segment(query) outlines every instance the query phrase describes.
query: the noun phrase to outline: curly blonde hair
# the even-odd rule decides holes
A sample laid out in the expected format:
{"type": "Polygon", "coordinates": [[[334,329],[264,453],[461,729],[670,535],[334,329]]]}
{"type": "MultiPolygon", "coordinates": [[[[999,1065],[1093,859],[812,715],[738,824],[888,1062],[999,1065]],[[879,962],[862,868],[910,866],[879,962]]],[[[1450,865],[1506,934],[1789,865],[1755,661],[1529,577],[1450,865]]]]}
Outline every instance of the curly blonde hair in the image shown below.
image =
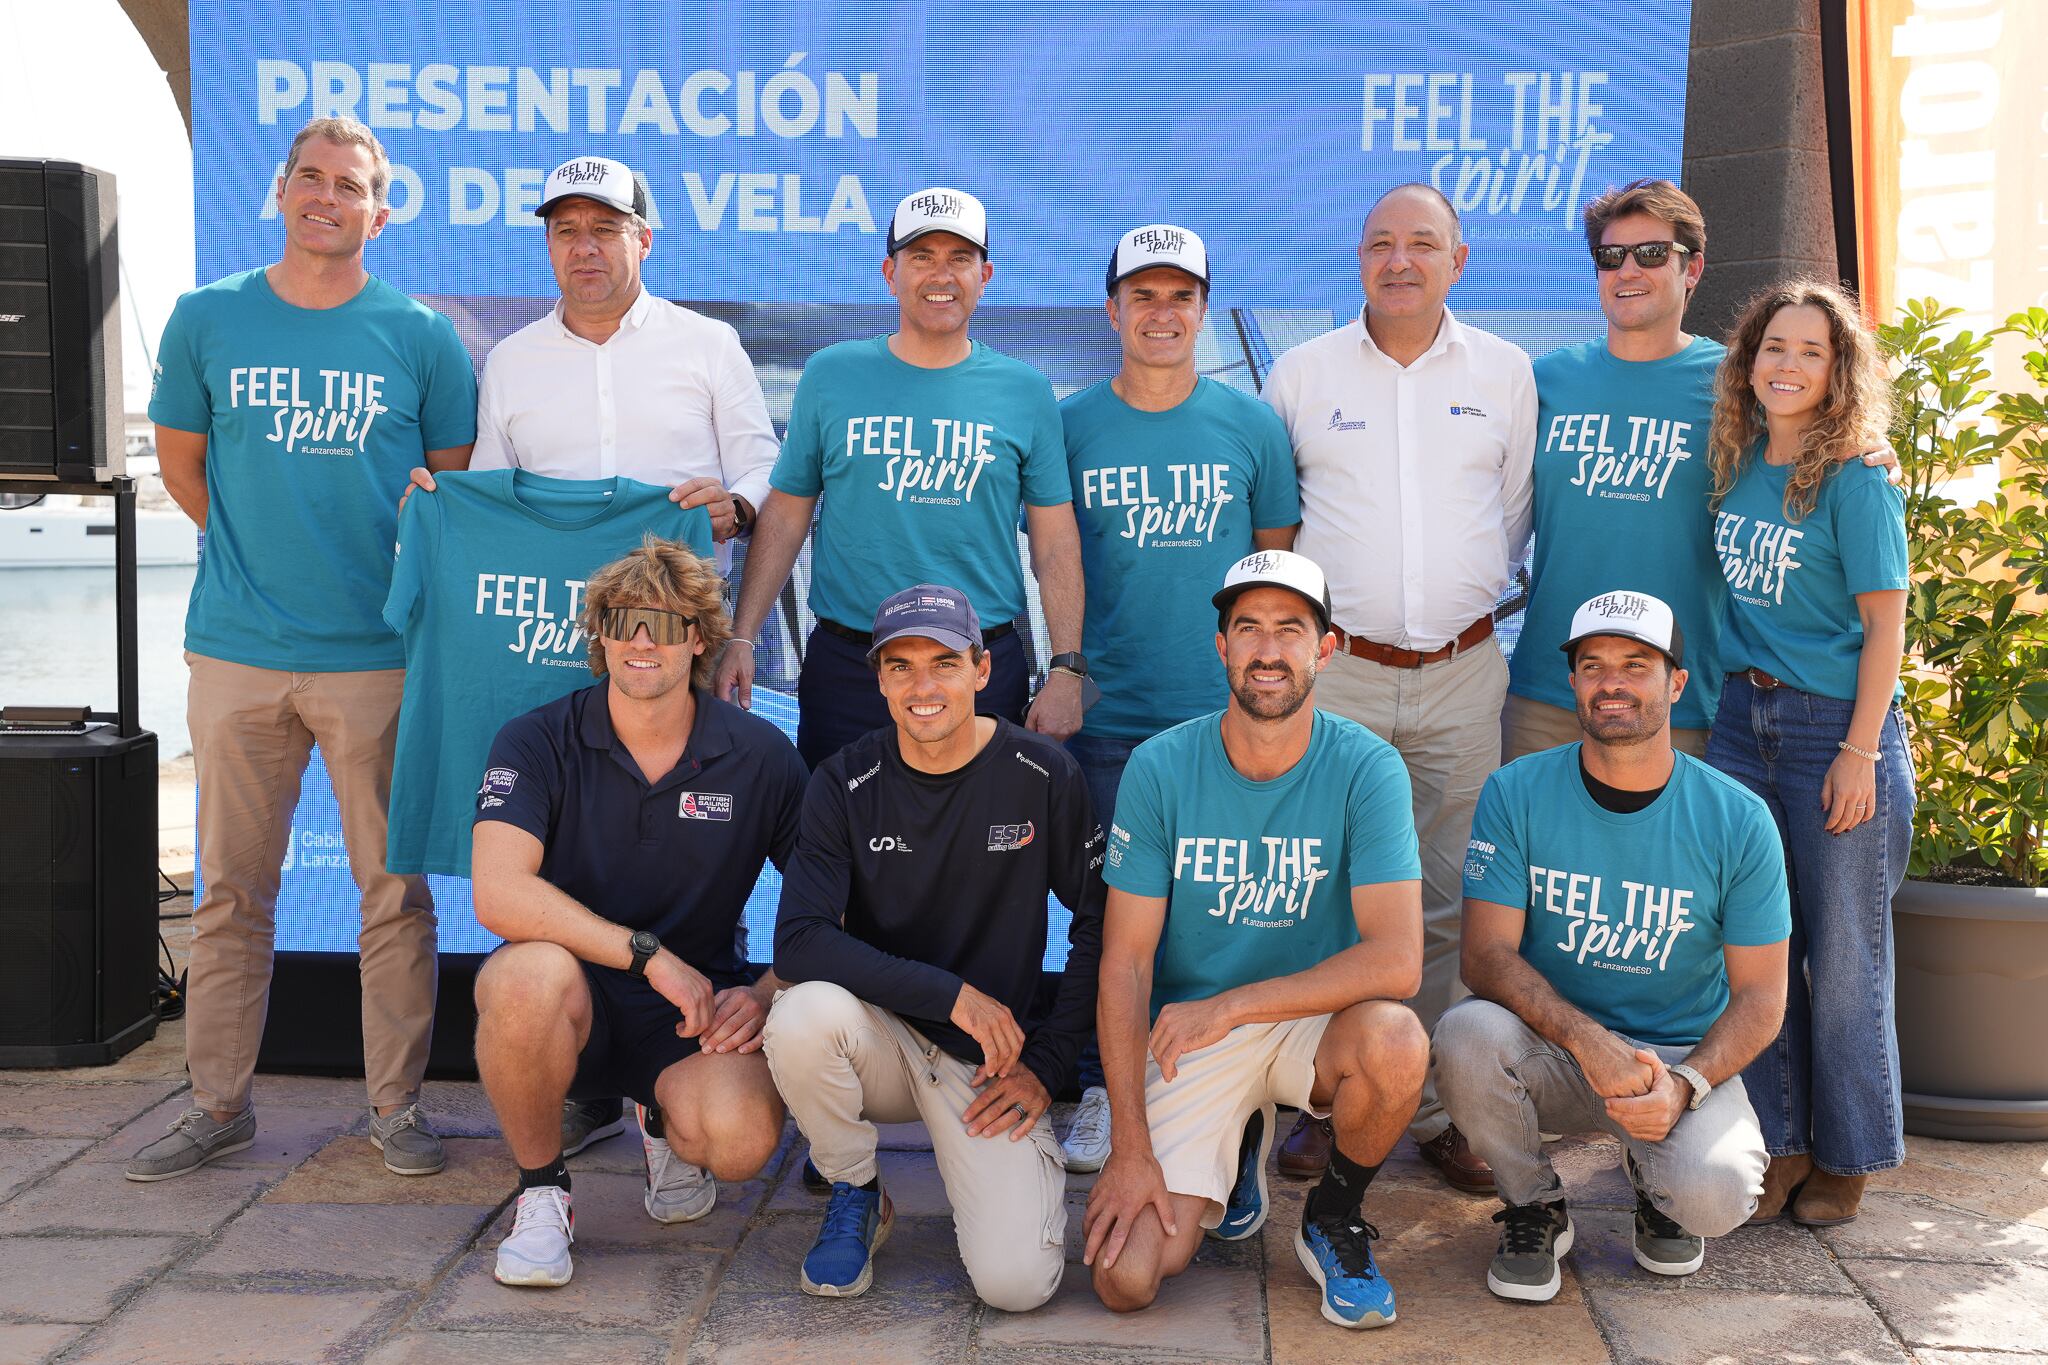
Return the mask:
{"type": "Polygon", "coordinates": [[[593,573],[586,582],[580,624],[586,637],[590,668],[601,679],[608,671],[600,627],[602,613],[611,606],[653,607],[693,618],[704,648],[692,663],[692,686],[708,688],[719,654],[731,634],[731,623],[723,608],[722,583],[714,562],[699,557],[686,546],[648,535],[637,549],[593,573]]]}
{"type": "Polygon", "coordinates": [[[1842,462],[1880,443],[1889,431],[1893,414],[1891,389],[1874,338],[1854,302],[1843,290],[1815,279],[1796,278],[1768,288],[1750,300],[1729,333],[1715,385],[1715,403],[1708,443],[1709,466],[1713,477],[1712,507],[1718,508],[1739,477],[1766,427],[1764,410],[1751,385],[1751,374],[1768,325],[1786,307],[1809,306],[1818,309],[1827,321],[1833,356],[1825,395],[1802,434],[1786,489],[1784,507],[1789,521],[1796,522],[1812,511],[1826,476],[1842,462]]]}

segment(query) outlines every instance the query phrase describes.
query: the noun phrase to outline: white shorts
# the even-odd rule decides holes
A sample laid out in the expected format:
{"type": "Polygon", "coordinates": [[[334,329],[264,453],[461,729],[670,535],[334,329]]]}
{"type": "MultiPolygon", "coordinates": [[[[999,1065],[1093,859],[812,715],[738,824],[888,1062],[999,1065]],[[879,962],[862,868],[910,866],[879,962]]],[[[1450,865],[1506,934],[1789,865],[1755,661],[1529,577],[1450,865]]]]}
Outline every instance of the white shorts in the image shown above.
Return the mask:
{"type": "Polygon", "coordinates": [[[1156,1060],[1148,1058],[1145,1097],[1150,1138],[1169,1193],[1202,1197],[1210,1202],[1201,1219],[1204,1229],[1218,1226],[1237,1173],[1245,1123],[1251,1114],[1273,1103],[1327,1116],[1309,1104],[1315,1080],[1315,1056],[1331,1015],[1318,1015],[1288,1021],[1240,1026],[1211,1046],[1180,1056],[1174,1081],[1165,1081],[1156,1060]]]}

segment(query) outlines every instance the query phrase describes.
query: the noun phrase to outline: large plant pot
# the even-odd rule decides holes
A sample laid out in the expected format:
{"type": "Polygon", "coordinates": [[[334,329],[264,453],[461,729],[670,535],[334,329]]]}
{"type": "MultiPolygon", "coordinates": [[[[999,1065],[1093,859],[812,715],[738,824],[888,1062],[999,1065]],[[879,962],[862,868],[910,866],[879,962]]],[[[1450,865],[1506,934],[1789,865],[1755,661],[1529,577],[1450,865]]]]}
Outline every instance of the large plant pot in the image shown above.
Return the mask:
{"type": "Polygon", "coordinates": [[[2048,889],[1958,886],[1907,879],[1894,899],[1898,1030],[1907,1132],[1924,1136],[1976,1140],[2048,1140],[2048,889]]]}

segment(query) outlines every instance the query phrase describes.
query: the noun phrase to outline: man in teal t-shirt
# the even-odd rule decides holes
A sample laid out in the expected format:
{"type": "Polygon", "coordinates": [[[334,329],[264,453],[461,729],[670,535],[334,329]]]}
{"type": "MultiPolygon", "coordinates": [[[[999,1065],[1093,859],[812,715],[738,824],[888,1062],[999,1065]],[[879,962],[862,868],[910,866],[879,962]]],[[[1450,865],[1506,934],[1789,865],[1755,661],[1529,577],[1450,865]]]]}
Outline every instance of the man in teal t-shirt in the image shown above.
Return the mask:
{"type": "Polygon", "coordinates": [[[629,479],[563,480],[512,469],[442,474],[435,491],[415,493],[400,516],[395,572],[383,616],[406,644],[407,666],[391,792],[387,867],[395,872],[470,876],[471,830],[492,741],[506,722],[589,683],[589,641],[582,627],[584,581],[591,572],[634,551],[647,536],[684,544],[708,560],[714,553],[710,514],[703,506],[685,510],[673,504],[671,491],[629,479]]]}
{"type": "Polygon", "coordinates": [[[1533,481],[1533,543],[1528,601],[1502,719],[1505,760],[1578,739],[1570,679],[1556,652],[1579,602],[1616,587],[1647,593],[1669,603],[1687,639],[1693,681],[1672,711],[1674,745],[1701,758],[1719,692],[1718,642],[1727,598],[1710,538],[1708,443],[1716,371],[1725,350],[1718,342],[1683,332],[1684,311],[1705,269],[1705,224],[1697,204],[1669,180],[1644,180],[1598,195],[1582,212],[1607,334],[1542,356],[1534,364],[1539,406],[1533,481]]]}
{"type": "Polygon", "coordinates": [[[423,1175],[441,1169],[444,1154],[416,1108],[432,1028],[436,985],[434,912],[423,879],[386,872],[387,801],[405,653],[380,616],[391,578],[397,504],[411,467],[461,468],[475,438],[476,385],[469,357],[448,320],[364,271],[363,248],[387,224],[390,163],[374,135],[353,118],[312,120],[293,140],[274,194],[286,237],[279,263],[225,278],[180,298],[158,348],[151,412],[165,488],[207,535],[187,614],[188,711],[199,790],[198,854],[205,895],[195,910],[186,1025],[194,1107],[128,1166],[131,1180],[177,1177],[253,1141],[252,1076],[266,1011],[272,956],[272,915],[301,776],[317,741],[338,801],[349,862],[361,890],[363,1029],[372,1139],[392,1172],[423,1175]]]}
{"type": "Polygon", "coordinates": [[[1331,1117],[1335,1148],[1294,1240],[1297,1259],[1322,1290],[1323,1316],[1343,1327],[1376,1327],[1394,1320],[1394,1298],[1374,1260],[1360,1199],[1416,1109],[1429,1059],[1425,1032],[1403,1001],[1419,988],[1422,954],[1420,871],[1407,770],[1395,749],[1362,726],[1311,706],[1314,679],[1336,649],[1323,571],[1303,555],[1260,550],[1232,566],[1212,601],[1219,614],[1216,644],[1230,688],[1227,706],[1139,744],[1127,767],[1105,855],[1109,900],[1097,1004],[1113,1127],[1112,1148],[1090,1199],[1086,1252],[1099,1298],[1119,1312],[1140,1308],[1189,1263],[1206,1228],[1231,1241],[1255,1235],[1267,1213],[1264,1172],[1277,1103],[1331,1117]],[[1242,1141],[1254,1114],[1260,1141],[1242,1141]],[[1240,1205],[1235,1185],[1255,1191],[1240,1205]]]}
{"type": "Polygon", "coordinates": [[[970,338],[969,321],[992,272],[983,204],[963,191],[939,187],[906,196],[891,219],[883,275],[899,306],[899,328],[893,334],[827,346],[806,363],[744,568],[734,635],[719,666],[713,694],[747,704],[751,696],[754,645],[817,512],[809,604],[819,621],[806,643],[799,685],[799,751],[811,768],[859,736],[891,723],[867,659],[870,625],[882,600],[918,581],[956,584],[981,610],[992,673],[978,707],[1023,722],[1029,665],[1012,623],[1027,605],[1015,535],[1022,503],[1053,655],[1045,687],[1030,708],[1030,727],[1063,739],[1080,725],[1082,592],[1078,544],[1057,408],[1043,374],[970,338]]]}
{"type": "Polygon", "coordinates": [[[1686,1276],[1703,1264],[1705,1238],[1730,1232],[1754,1212],[1767,1159],[1761,1129],[1739,1073],[1776,1036],[1784,1012],[1790,912],[1782,846],[1764,802],[1732,779],[1672,747],[1669,718],[1687,688],[1684,634],[1669,605],[1647,594],[1615,589],[1590,598],[1573,614],[1564,645],[1583,741],[1530,754],[1500,769],[1481,792],[1465,866],[1462,974],[1474,997],[1445,1014],[1433,1037],[1440,1094],[1454,1121],[1495,1172],[1505,1225],[1487,1284],[1500,1297],[1543,1302],[1555,1296],[1575,1231],[1538,1133],[1602,1131],[1621,1138],[1636,1197],[1634,1259],[1653,1274],[1686,1276]]]}

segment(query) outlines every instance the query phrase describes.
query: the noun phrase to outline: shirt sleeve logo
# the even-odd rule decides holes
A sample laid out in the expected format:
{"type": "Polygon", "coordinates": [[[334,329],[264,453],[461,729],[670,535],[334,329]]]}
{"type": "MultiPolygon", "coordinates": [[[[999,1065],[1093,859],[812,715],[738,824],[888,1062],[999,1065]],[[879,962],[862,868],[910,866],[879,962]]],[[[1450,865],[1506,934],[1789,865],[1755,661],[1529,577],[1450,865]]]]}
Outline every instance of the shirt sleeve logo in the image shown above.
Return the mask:
{"type": "Polygon", "coordinates": [[[731,794],[687,791],[681,794],[678,815],[684,819],[729,822],[733,814],[733,799],[731,794]]]}
{"type": "Polygon", "coordinates": [[[507,768],[491,768],[486,771],[478,795],[483,796],[506,796],[512,792],[518,777],[517,771],[507,768]]]}
{"type": "Polygon", "coordinates": [[[1463,871],[1464,878],[1476,883],[1483,881],[1497,854],[1497,848],[1493,843],[1477,838],[1469,840],[1463,871]]]}
{"type": "Polygon", "coordinates": [[[1029,845],[1035,837],[1035,828],[1031,821],[1021,823],[992,825],[989,830],[987,852],[1003,852],[1021,849],[1029,845]]]}

